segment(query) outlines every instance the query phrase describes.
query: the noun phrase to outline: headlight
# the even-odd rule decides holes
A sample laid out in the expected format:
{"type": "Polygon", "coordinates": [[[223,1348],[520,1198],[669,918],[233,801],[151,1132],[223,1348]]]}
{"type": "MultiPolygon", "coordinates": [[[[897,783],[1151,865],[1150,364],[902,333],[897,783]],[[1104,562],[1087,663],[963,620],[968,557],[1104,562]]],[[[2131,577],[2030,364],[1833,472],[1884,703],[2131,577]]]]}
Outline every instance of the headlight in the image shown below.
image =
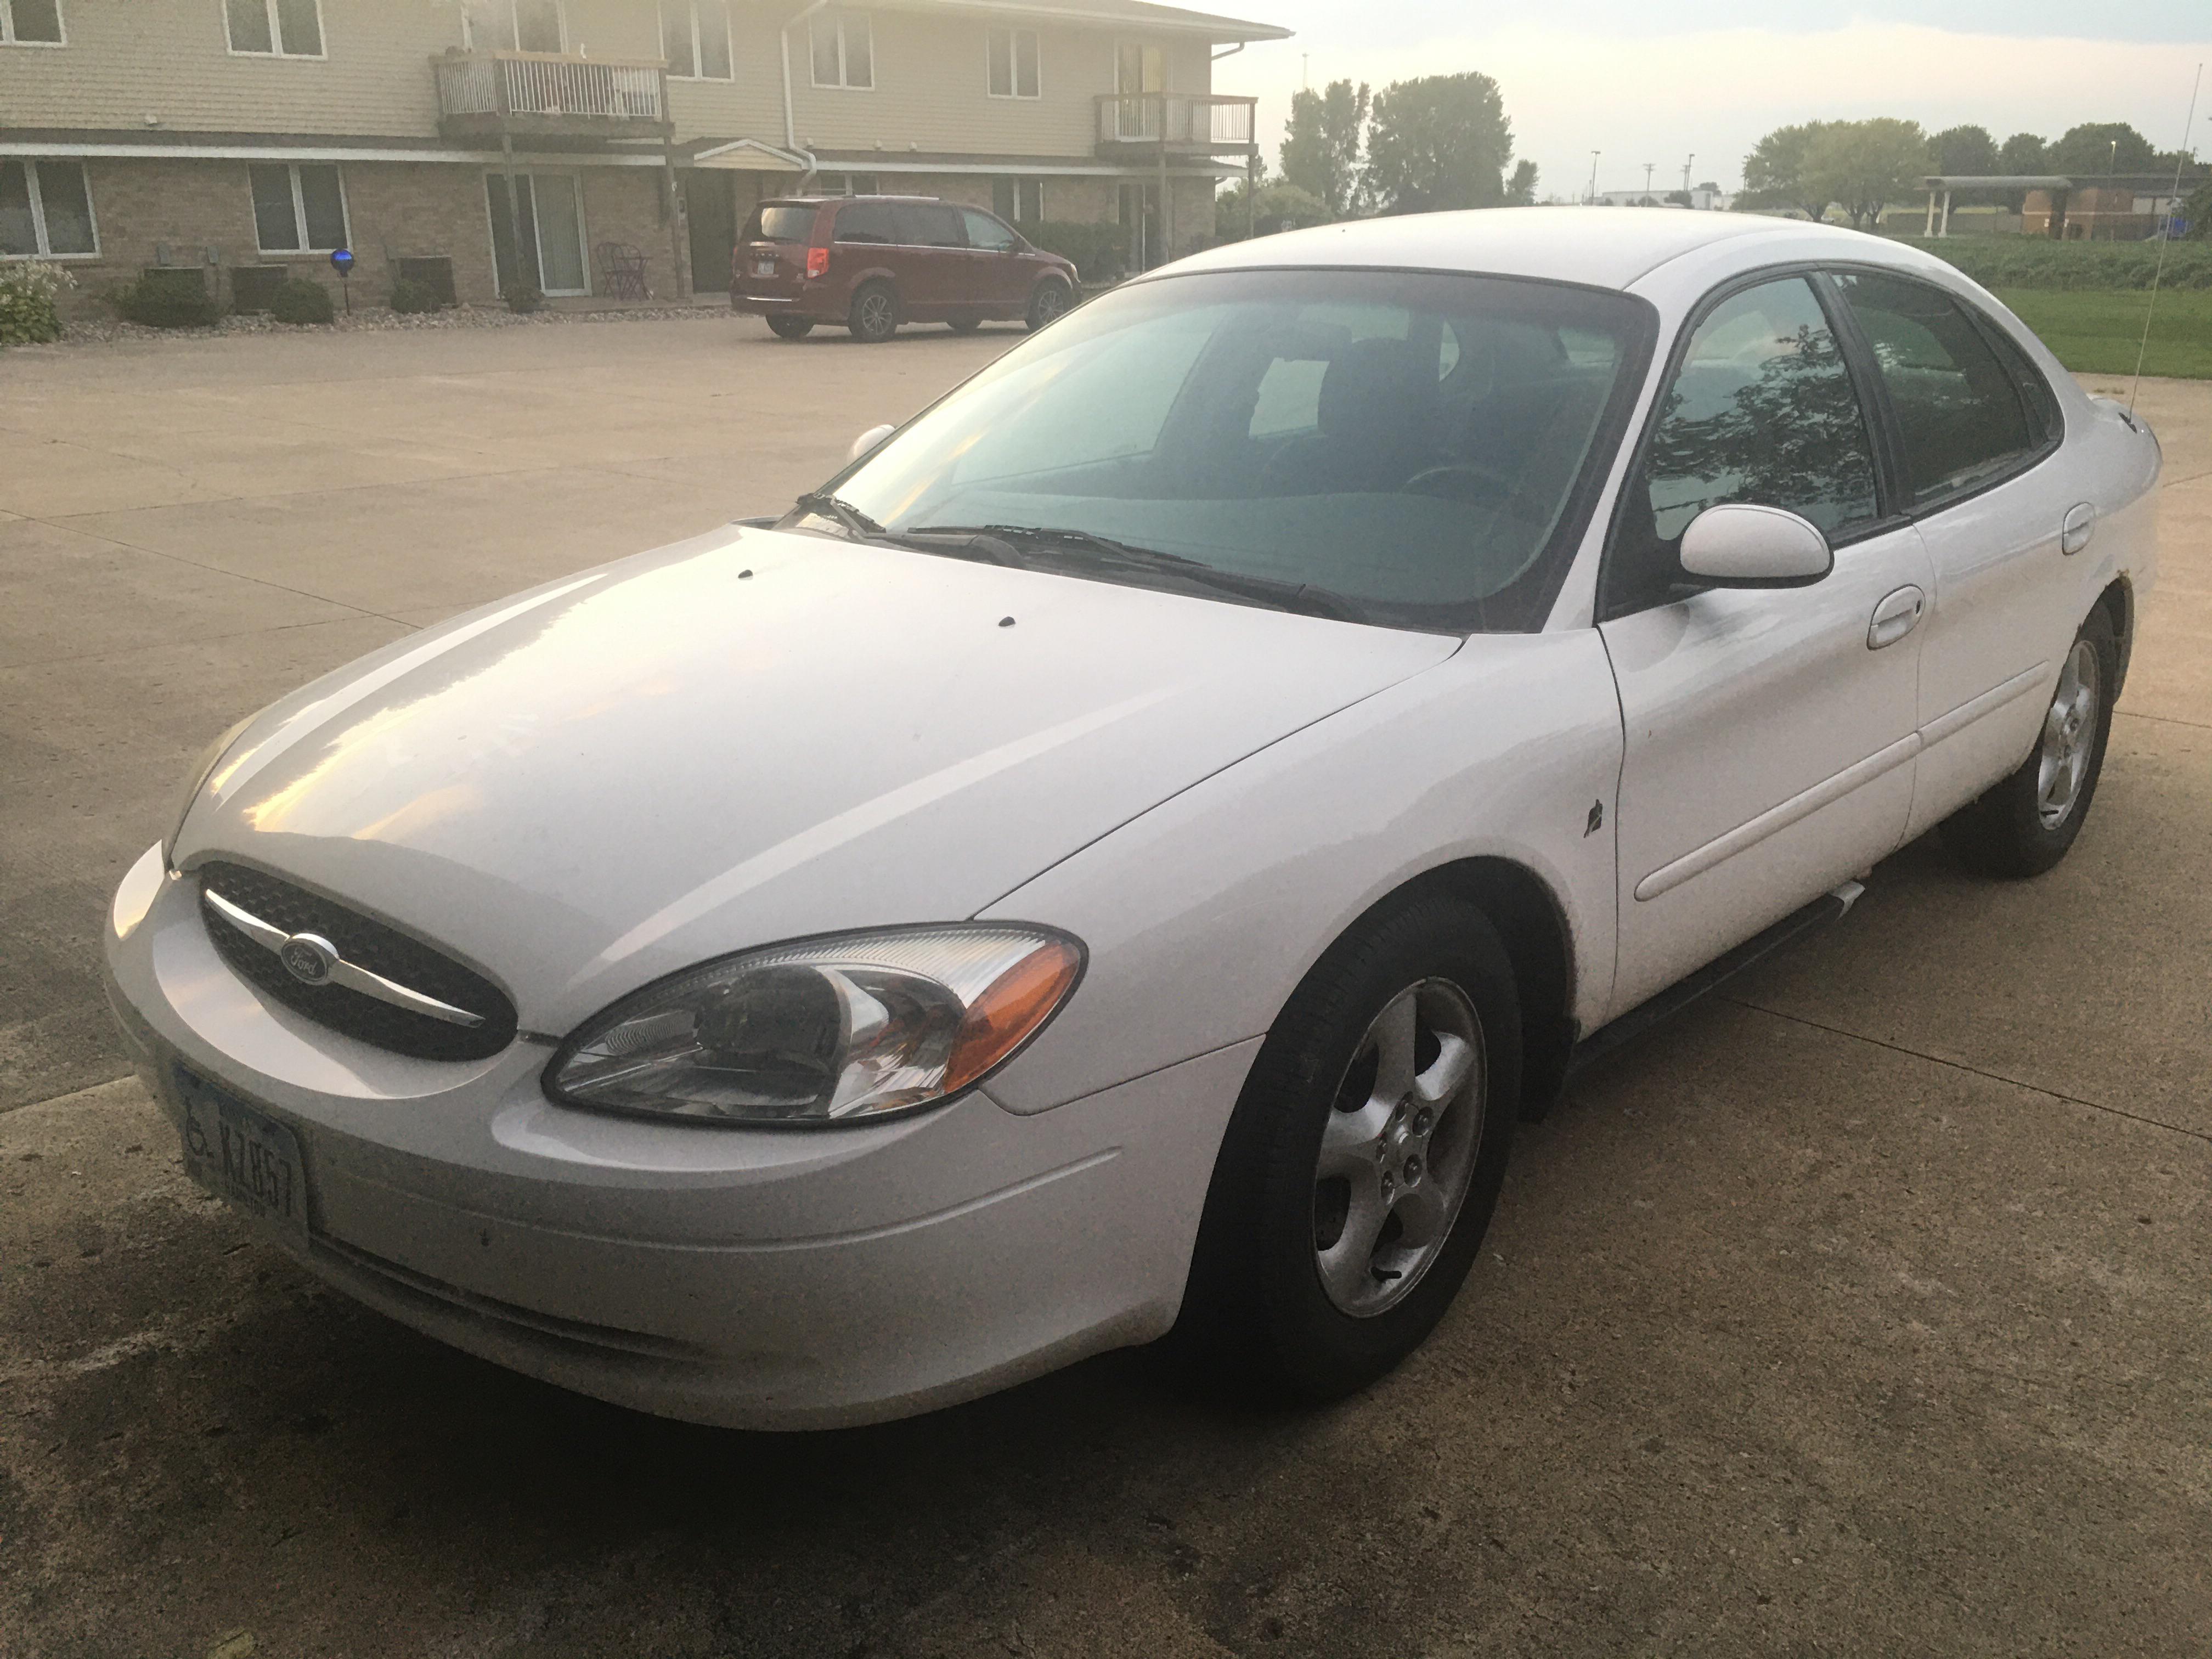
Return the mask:
{"type": "Polygon", "coordinates": [[[162,855],[165,866],[174,867],[174,848],[187,816],[204,787],[234,744],[258,716],[258,713],[240,720],[222,734],[203,755],[190,776],[190,782],[177,802],[169,821],[171,826],[162,842],[162,855]]]}
{"type": "Polygon", "coordinates": [[[568,1104],[604,1110],[735,1123],[816,1124],[878,1118],[938,1101],[975,1083],[1024,1043],[1067,998],[1084,966],[1080,946],[1066,936],[1031,926],[969,924],[855,933],[750,951],[689,969],[626,998],[581,1027],[556,1054],[544,1076],[547,1094],[568,1104]]]}

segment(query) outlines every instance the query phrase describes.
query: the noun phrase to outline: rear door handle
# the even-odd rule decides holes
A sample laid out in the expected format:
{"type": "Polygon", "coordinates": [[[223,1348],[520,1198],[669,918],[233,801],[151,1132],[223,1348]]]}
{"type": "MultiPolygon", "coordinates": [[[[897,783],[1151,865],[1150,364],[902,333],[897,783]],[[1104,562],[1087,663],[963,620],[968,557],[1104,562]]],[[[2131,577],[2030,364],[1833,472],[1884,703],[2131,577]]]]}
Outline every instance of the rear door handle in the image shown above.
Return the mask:
{"type": "Polygon", "coordinates": [[[2082,502],[2072,507],[2064,517],[2062,528],[2062,553],[2069,556],[2083,550],[2093,538],[2096,514],[2093,505],[2082,502]]]}
{"type": "Polygon", "coordinates": [[[1926,610],[1926,596],[1919,586],[1908,585],[1888,594],[1875,606],[1869,629],[1868,647],[1876,651],[1903,639],[1917,627],[1926,610]]]}

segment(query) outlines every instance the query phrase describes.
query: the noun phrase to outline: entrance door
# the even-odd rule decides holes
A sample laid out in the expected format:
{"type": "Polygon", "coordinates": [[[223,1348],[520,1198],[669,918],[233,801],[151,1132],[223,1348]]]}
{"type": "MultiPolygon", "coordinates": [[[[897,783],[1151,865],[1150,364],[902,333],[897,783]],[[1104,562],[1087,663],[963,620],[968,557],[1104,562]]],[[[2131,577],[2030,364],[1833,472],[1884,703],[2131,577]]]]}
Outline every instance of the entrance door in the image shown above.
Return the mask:
{"type": "Polygon", "coordinates": [[[583,243],[583,225],[576,178],[569,174],[520,173],[515,175],[517,189],[511,212],[505,173],[494,172],[486,175],[487,199],[500,293],[510,294],[518,278],[550,296],[580,296],[590,292],[583,243]],[[523,254],[518,264],[515,240],[518,221],[523,254]]]}
{"type": "Polygon", "coordinates": [[[1118,48],[1116,64],[1116,93],[1123,95],[1117,104],[1117,136],[1125,140],[1158,139],[1160,136],[1161,99],[1133,95],[1164,92],[1164,54],[1162,47],[1127,42],[1118,48]]]}
{"type": "Polygon", "coordinates": [[[1903,839],[1912,793],[1921,637],[1911,619],[1875,629],[1877,617],[1917,619],[1933,579],[1924,547],[1911,524],[1883,510],[1869,422],[1832,326],[1810,280],[1793,275],[1724,297],[1697,325],[1625,495],[1607,556],[1600,625],[1619,688],[1626,739],[1618,807],[1619,957],[1613,1012],[1622,1012],[1891,853],[1903,839]],[[1681,532],[1706,507],[1735,500],[1785,508],[1814,522],[1835,546],[1832,574],[1803,588],[1696,589],[1679,564],[1681,532]]]}
{"type": "Polygon", "coordinates": [[[1119,222],[1126,230],[1129,259],[1134,270],[1146,270],[1160,261],[1162,246],[1159,189],[1155,180],[1124,179],[1119,188],[1119,222]]]}
{"type": "Polygon", "coordinates": [[[696,170],[683,174],[682,185],[690,228],[693,292],[722,294],[729,290],[738,226],[734,210],[732,174],[722,172],[696,170]]]}

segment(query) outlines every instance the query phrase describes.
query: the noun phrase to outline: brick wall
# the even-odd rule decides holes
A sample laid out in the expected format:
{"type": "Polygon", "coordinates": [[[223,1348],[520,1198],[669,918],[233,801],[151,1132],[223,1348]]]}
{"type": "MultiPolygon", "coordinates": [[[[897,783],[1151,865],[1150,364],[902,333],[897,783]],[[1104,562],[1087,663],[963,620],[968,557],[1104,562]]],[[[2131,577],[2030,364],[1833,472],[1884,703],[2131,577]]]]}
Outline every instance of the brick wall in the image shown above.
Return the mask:
{"type": "Polygon", "coordinates": [[[688,231],[672,212],[664,218],[661,207],[662,173],[657,168],[605,167],[581,168],[585,237],[594,294],[603,287],[596,255],[597,246],[605,240],[633,245],[645,256],[649,295],[657,301],[680,302],[690,295],[688,231]]]}
{"type": "Polygon", "coordinates": [[[456,296],[462,304],[490,304],[497,299],[483,168],[457,163],[344,163],[343,172],[358,274],[355,283],[356,301],[381,305],[389,299],[392,259],[403,257],[445,256],[453,261],[456,296]]]}

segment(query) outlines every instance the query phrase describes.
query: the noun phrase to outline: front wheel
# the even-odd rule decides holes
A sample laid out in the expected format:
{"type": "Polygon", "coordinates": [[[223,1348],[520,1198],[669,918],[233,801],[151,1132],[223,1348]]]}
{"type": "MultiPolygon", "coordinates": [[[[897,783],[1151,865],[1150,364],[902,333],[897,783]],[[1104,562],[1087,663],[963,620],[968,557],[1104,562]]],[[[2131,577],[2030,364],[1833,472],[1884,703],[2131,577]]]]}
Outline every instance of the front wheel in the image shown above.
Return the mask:
{"type": "Polygon", "coordinates": [[[1292,996],[1262,1047],[1231,1118],[1208,1193],[1177,1338],[1224,1370],[1234,1392],[1317,1404],[1356,1391],[1386,1374],[1424,1340],[1450,1304],[1474,1259],[1497,1200],[1519,1109],[1521,1055],[1518,995],[1506,953],[1486,915],[1462,899],[1425,894],[1372,916],[1324,956],[1292,996]]]}
{"type": "Polygon", "coordinates": [[[787,315],[770,315],[765,319],[771,332],[780,338],[789,341],[805,338],[814,327],[813,322],[806,319],[787,315]]]}
{"type": "Polygon", "coordinates": [[[888,283],[872,283],[864,285],[854,296],[847,325],[854,339],[874,344],[891,339],[898,325],[896,297],[888,283]]]}
{"type": "Polygon", "coordinates": [[[1070,309],[1073,297],[1066,284],[1055,279],[1048,278],[1039,282],[1031,296],[1026,314],[1026,326],[1031,332],[1040,330],[1070,309]]]}
{"type": "Polygon", "coordinates": [[[2099,781],[2108,739],[2118,666],[2118,644],[2108,614],[2100,605],[2084,621],[2066,657],[2033,750],[2015,771],[1942,823],[1940,832],[1946,847],[1969,868],[1990,876],[2020,878],[2043,874],[2063,860],[2081,831],[2099,781]]]}

